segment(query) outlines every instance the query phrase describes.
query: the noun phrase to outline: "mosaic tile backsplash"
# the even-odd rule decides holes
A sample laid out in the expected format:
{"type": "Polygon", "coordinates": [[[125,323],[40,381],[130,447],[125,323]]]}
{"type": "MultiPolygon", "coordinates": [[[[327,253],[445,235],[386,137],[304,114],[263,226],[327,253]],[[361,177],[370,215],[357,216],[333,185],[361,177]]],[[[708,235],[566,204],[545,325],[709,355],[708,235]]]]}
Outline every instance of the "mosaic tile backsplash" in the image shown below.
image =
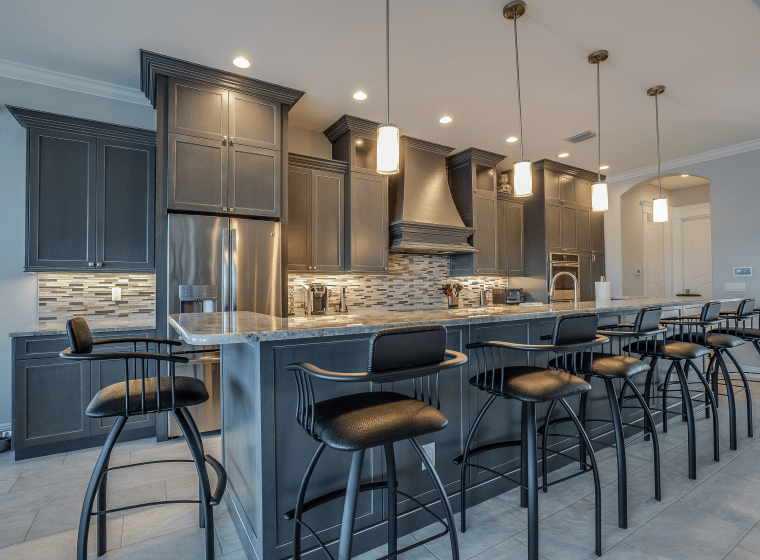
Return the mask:
{"type": "Polygon", "coordinates": [[[38,307],[39,321],[64,321],[76,316],[117,317],[122,318],[155,320],[155,305],[156,283],[154,274],[60,273],[40,273],[38,277],[38,307]],[[113,287],[121,287],[121,301],[116,302],[111,301],[113,287]]]}
{"type": "Polygon", "coordinates": [[[331,289],[329,297],[329,309],[334,311],[340,301],[340,287],[346,287],[346,298],[349,309],[371,307],[386,310],[439,310],[447,308],[447,299],[442,289],[448,282],[458,282],[464,286],[460,299],[460,307],[475,307],[480,305],[480,289],[487,289],[488,304],[492,303],[492,286],[507,288],[507,279],[502,277],[449,277],[449,260],[448,256],[390,253],[389,258],[389,270],[387,275],[339,274],[331,275],[289,274],[288,291],[289,313],[299,315],[305,313],[304,304],[305,300],[303,285],[315,282],[324,284],[331,289]]]}

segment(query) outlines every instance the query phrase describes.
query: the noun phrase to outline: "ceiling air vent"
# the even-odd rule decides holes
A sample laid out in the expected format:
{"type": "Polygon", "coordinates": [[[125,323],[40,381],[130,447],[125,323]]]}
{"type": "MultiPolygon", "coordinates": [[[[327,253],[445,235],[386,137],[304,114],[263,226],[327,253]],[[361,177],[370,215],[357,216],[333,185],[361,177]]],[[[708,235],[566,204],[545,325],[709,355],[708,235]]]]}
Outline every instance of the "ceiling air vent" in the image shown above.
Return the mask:
{"type": "Polygon", "coordinates": [[[579,143],[593,138],[597,136],[596,134],[590,131],[587,131],[565,139],[567,141],[573,143],[579,143]]]}

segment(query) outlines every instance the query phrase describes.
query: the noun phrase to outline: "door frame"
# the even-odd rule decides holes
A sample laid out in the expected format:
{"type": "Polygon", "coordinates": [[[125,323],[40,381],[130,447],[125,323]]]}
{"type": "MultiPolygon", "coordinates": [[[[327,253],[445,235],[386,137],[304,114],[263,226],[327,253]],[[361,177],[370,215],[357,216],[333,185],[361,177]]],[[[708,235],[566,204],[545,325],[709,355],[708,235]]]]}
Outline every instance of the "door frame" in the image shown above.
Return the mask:
{"type": "Polygon", "coordinates": [[[676,291],[673,293],[682,293],[683,287],[683,223],[684,219],[704,218],[710,218],[710,224],[712,229],[711,212],[711,206],[709,202],[687,206],[672,208],[671,213],[672,250],[673,264],[673,285],[676,291]]]}
{"type": "MultiPolygon", "coordinates": [[[[673,276],[673,252],[672,219],[663,223],[664,256],[663,254],[664,265],[663,276],[665,280],[665,292],[664,297],[671,297],[675,294],[673,276]]],[[[644,289],[644,294],[647,298],[646,287],[646,247],[645,232],[647,221],[647,214],[653,214],[653,205],[651,201],[641,201],[642,213],[642,269],[644,289]]],[[[672,218],[674,208],[668,207],[669,216],[672,218]]]]}

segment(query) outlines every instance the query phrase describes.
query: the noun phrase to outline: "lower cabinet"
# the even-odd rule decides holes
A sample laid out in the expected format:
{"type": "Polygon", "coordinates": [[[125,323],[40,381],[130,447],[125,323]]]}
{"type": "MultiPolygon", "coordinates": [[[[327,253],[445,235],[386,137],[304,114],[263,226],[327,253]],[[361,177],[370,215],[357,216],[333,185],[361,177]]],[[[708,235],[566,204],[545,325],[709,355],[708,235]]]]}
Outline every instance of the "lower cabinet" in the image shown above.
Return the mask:
{"type": "MultiPolygon", "coordinates": [[[[86,408],[97,392],[105,386],[124,381],[125,360],[110,360],[99,362],[78,361],[61,358],[57,355],[70,345],[65,334],[33,337],[16,337],[13,344],[12,415],[13,446],[18,459],[101,445],[114,419],[91,419],[85,415],[86,408]],[[89,439],[93,436],[104,436],[102,438],[89,439]]],[[[130,417],[119,439],[129,439],[129,432],[142,428],[155,428],[155,415],[130,417]]],[[[95,339],[126,337],[150,337],[155,335],[153,330],[98,333],[94,334],[95,339]]],[[[132,344],[115,344],[101,347],[108,351],[121,351],[132,350],[132,344]]],[[[138,437],[147,437],[144,431],[138,437]]],[[[148,373],[154,375],[154,367],[148,373]]]]}

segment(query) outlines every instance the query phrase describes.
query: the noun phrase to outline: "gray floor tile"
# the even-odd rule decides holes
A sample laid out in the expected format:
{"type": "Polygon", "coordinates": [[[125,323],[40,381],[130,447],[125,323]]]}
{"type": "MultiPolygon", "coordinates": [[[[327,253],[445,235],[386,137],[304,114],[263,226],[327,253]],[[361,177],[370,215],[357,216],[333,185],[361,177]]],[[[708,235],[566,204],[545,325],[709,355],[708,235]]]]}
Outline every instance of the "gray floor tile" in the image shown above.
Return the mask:
{"type": "Polygon", "coordinates": [[[526,545],[516,539],[511,537],[476,556],[472,560],[522,560],[526,558],[528,550],[526,545]]]}
{"type": "Polygon", "coordinates": [[[19,543],[24,541],[36,517],[36,512],[31,512],[3,518],[0,522],[0,548],[19,543]]]}
{"type": "Polygon", "coordinates": [[[17,480],[20,474],[11,474],[7,475],[0,475],[0,495],[8,493],[17,480]]]}
{"type": "Polygon", "coordinates": [[[722,560],[760,560],[760,555],[754,553],[746,550],[737,546],[722,560]]]}
{"type": "Polygon", "coordinates": [[[756,484],[760,484],[760,447],[754,446],[741,453],[722,468],[719,472],[752,482],[756,484]]]}
{"type": "Polygon", "coordinates": [[[122,537],[122,546],[128,546],[135,543],[151,539],[191,527],[198,527],[199,513],[197,504],[168,504],[168,505],[136,513],[127,513],[124,517],[124,527],[122,537]]]}
{"type": "MultiPolygon", "coordinates": [[[[465,560],[475,556],[524,529],[526,525],[526,516],[501,500],[495,498],[467,509],[467,532],[459,533],[460,559],[465,560]]],[[[427,544],[426,547],[440,559],[445,560],[451,557],[450,543],[448,538],[440,538],[427,544]]],[[[431,536],[440,530],[440,526],[436,524],[412,533],[414,537],[420,540],[431,536]]],[[[460,515],[455,513],[455,521],[458,528],[460,523],[460,515]]]]}
{"type": "Polygon", "coordinates": [[[648,555],[625,542],[621,542],[606,551],[605,551],[603,556],[604,560],[652,560],[653,557],[648,555]]]}
{"type": "Polygon", "coordinates": [[[746,533],[746,529],[700,510],[682,506],[677,502],[625,538],[625,542],[656,558],[671,560],[713,560],[723,558],[746,533]]]}
{"type": "MultiPolygon", "coordinates": [[[[80,502],[72,502],[43,509],[38,512],[27,538],[28,541],[78,528],[79,524],[82,506],[80,502]]],[[[110,546],[111,541],[119,547],[121,543],[121,536],[122,520],[121,516],[115,514],[108,518],[107,527],[108,533],[107,537],[110,546]]],[[[96,523],[93,518],[91,524],[96,523]]]]}
{"type": "MultiPolygon", "coordinates": [[[[420,546],[405,553],[398,556],[398,560],[438,560],[435,555],[423,546],[420,546]]],[[[355,557],[355,560],[373,560],[387,554],[387,545],[381,546],[355,557]]],[[[409,535],[399,538],[398,547],[400,549],[418,542],[414,537],[409,535]]]]}
{"type": "MultiPolygon", "coordinates": [[[[0,557],[16,560],[70,560],[76,557],[77,539],[77,529],[71,530],[24,542],[0,549],[0,557]]],[[[96,557],[96,544],[95,527],[92,526],[89,534],[88,549],[88,557],[92,558],[96,557]]],[[[109,552],[120,547],[120,540],[115,536],[108,541],[109,552]]],[[[109,525],[109,536],[112,529],[109,525]]],[[[120,527],[115,527],[116,531],[120,530],[120,527]]]]}
{"type": "Polygon", "coordinates": [[[739,543],[739,546],[757,554],[760,554],[760,524],[757,524],[750,529],[750,530],[743,538],[739,543]]]}
{"type": "MultiPolygon", "coordinates": [[[[124,545],[119,549],[108,554],[107,560],[123,560],[127,559],[134,560],[144,560],[150,558],[157,558],[164,559],[173,558],[185,560],[205,560],[205,531],[196,526],[160,535],[128,545],[124,545]]],[[[222,554],[222,550],[215,538],[215,552],[219,559],[222,554]]]]}
{"type": "Polygon", "coordinates": [[[747,528],[752,527],[760,518],[760,486],[751,482],[725,474],[722,469],[680,499],[679,503],[684,506],[709,512],[710,514],[747,528]]]}
{"type": "Polygon", "coordinates": [[[215,527],[218,540],[223,551],[226,554],[243,548],[231,518],[228,514],[218,518],[215,517],[215,527]]]}
{"type": "Polygon", "coordinates": [[[45,486],[27,491],[5,494],[0,501],[0,518],[41,509],[74,501],[81,501],[85,493],[88,481],[85,477],[80,479],[72,480],[63,485],[57,485],[45,486]]]}
{"type": "Polygon", "coordinates": [[[24,472],[28,471],[51,468],[62,464],[65,458],[66,454],[64,453],[37,458],[15,461],[14,452],[11,451],[3,454],[0,458],[0,476],[18,475],[24,472]]]}
{"type": "MultiPolygon", "coordinates": [[[[649,461],[653,460],[654,455],[653,444],[650,437],[650,441],[646,441],[642,439],[626,447],[626,452],[628,456],[635,456],[649,461]]],[[[659,449],[661,455],[666,452],[680,445],[685,441],[686,435],[685,429],[682,436],[669,433],[663,433],[659,430],[657,434],[659,449]]]]}

